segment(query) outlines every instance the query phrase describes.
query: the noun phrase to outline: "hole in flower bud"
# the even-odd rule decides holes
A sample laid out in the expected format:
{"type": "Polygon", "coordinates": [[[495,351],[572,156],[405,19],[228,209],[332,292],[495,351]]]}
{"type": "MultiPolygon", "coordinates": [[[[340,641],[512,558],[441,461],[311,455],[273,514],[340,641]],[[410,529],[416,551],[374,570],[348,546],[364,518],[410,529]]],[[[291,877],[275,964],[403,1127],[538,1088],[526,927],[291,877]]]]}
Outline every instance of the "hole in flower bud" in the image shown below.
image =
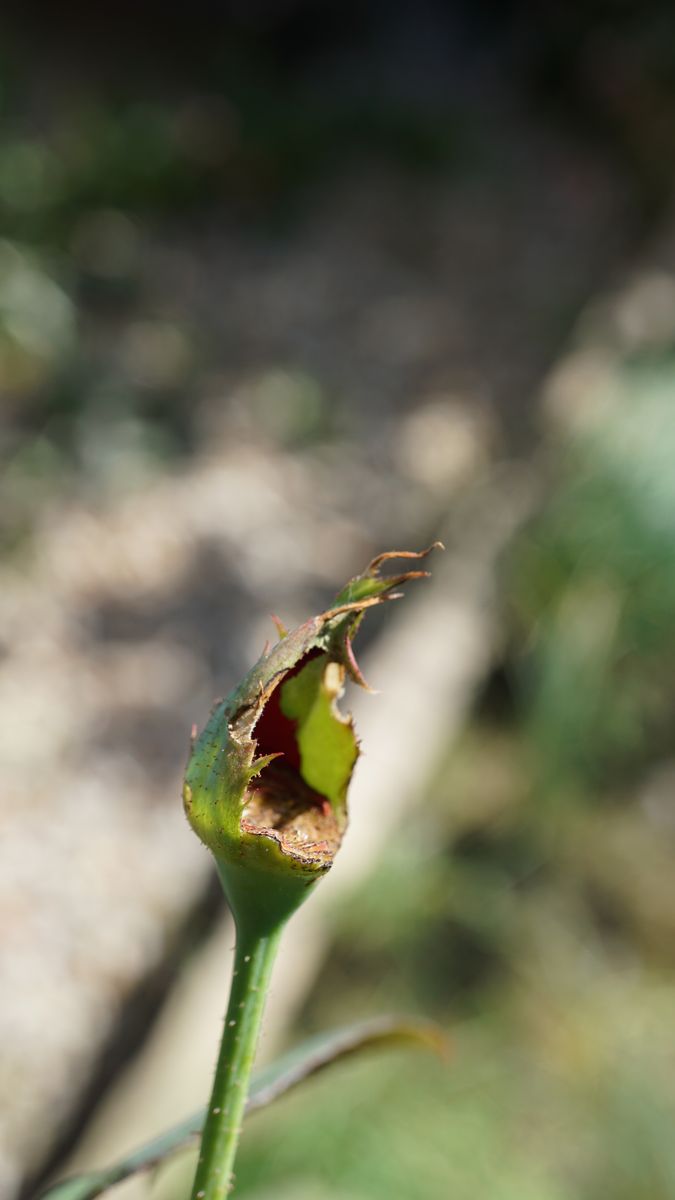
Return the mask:
{"type": "Polygon", "coordinates": [[[313,650],[301,659],[269,696],[254,730],[258,756],[276,755],[247,788],[241,822],[241,830],[270,837],[277,842],[283,852],[307,864],[329,868],[339,847],[346,822],[346,791],[357,754],[356,742],[350,722],[339,714],[336,702],[342,690],[344,669],[321,651],[313,650]]]}

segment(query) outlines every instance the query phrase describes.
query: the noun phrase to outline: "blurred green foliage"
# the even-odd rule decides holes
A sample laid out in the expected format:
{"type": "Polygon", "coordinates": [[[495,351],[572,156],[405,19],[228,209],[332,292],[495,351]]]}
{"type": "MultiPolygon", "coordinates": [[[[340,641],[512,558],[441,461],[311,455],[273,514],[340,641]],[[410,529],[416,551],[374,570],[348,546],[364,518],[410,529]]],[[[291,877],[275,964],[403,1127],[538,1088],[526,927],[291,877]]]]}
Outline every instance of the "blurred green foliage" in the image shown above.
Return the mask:
{"type": "Polygon", "coordinates": [[[653,756],[669,752],[675,691],[675,428],[673,417],[674,362],[667,358],[651,363],[626,363],[616,382],[616,396],[571,440],[558,484],[536,519],[516,545],[510,562],[508,590],[521,631],[522,655],[518,670],[530,731],[549,785],[605,786],[629,781],[653,756]]]}

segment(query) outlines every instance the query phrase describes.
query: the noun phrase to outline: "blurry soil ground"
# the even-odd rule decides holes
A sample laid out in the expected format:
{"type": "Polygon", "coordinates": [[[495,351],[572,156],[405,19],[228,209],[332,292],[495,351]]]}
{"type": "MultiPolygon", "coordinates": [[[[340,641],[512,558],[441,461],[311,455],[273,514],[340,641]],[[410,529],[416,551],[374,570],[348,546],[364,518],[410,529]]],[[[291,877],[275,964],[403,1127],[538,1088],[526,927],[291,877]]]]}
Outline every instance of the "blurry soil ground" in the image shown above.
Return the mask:
{"type": "MultiPolygon", "coordinates": [[[[100,195],[76,206],[52,236],[15,209],[0,250],[5,473],[0,524],[6,552],[0,573],[3,796],[0,902],[4,986],[0,998],[1,1092],[0,1180],[6,1196],[39,1174],[85,1100],[131,1046],[130,1003],[143,1030],[156,1010],[167,971],[180,960],[208,896],[209,862],[185,828],[177,798],[189,727],[257,654],[267,636],[271,608],[291,624],[325,603],[334,588],[382,548],[430,541],[453,506],[506,456],[533,450],[538,430],[537,392],[583,307],[632,255],[641,218],[634,181],[613,155],[531,111],[503,78],[486,74],[480,101],[469,91],[454,123],[472,122],[441,165],[419,172],[372,151],[304,185],[288,202],[244,219],[247,198],[166,212],[100,195]]],[[[59,143],[8,121],[3,151],[40,142],[44,162],[59,161],[59,143]]],[[[201,109],[178,104],[170,117],[208,113],[222,110],[200,98],[201,109]]]]}

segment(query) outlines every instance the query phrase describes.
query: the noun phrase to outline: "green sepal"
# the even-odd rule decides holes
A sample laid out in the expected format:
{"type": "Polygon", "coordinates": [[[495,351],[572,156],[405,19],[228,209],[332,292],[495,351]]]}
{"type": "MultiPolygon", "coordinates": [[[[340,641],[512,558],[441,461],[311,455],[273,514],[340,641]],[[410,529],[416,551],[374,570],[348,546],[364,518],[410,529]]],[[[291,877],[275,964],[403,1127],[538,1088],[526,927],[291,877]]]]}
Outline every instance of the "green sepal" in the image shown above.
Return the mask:
{"type": "Polygon", "coordinates": [[[309,661],[300,673],[283,684],[281,694],[281,711],[290,719],[295,721],[303,777],[309,786],[329,801],[339,821],[346,820],[346,802],[347,790],[358,754],[358,747],[351,720],[341,718],[336,709],[336,702],[341,690],[341,680],[331,680],[330,676],[335,675],[338,664],[326,664],[323,655],[309,661]]]}

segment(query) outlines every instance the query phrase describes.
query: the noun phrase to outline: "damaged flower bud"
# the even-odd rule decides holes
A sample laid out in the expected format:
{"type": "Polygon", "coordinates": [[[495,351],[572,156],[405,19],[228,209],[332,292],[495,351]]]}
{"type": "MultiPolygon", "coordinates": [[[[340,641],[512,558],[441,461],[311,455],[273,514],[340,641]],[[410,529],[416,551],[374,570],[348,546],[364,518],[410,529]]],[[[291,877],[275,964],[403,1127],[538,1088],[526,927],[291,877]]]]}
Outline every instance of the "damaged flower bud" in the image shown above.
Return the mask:
{"type": "Polygon", "coordinates": [[[390,576],[380,574],[383,563],[394,558],[422,559],[433,547],[419,553],[393,552],[376,557],[363,574],[352,579],[336,598],[334,606],[287,635],[279,624],[280,640],[261,657],[237,688],[215,706],[203,731],[195,740],[186,773],[183,796],[187,817],[195,832],[214,854],[224,888],[238,925],[246,923],[260,929],[286,919],[299,905],[310,887],[330,868],[347,826],[347,792],[359,749],[351,718],[341,715],[338,706],[346,676],[367,687],[354,657],[352,640],[366,609],[398,596],[394,589],[408,580],[429,574],[418,569],[390,576]]]}

